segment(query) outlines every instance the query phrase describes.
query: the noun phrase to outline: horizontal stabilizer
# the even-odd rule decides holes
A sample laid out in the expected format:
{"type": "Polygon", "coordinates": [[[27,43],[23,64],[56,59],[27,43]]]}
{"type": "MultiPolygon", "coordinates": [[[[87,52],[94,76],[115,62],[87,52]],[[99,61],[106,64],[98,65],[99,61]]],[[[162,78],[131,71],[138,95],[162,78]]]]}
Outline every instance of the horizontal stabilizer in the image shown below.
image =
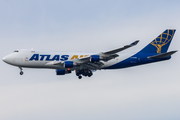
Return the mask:
{"type": "Polygon", "coordinates": [[[170,56],[176,52],[178,51],[172,51],[170,52],[164,53],[152,56],[148,57],[148,59],[157,59],[166,58],[170,56]]]}

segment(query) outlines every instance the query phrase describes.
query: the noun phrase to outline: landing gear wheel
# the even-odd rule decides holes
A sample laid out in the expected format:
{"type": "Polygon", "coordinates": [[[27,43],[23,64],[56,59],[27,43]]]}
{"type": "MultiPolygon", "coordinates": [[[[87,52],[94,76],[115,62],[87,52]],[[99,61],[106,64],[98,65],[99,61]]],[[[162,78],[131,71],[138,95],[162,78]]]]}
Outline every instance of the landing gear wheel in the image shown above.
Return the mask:
{"type": "Polygon", "coordinates": [[[23,75],[23,72],[22,69],[23,71],[22,67],[19,67],[20,71],[20,75],[23,75]]]}
{"type": "Polygon", "coordinates": [[[91,77],[93,75],[92,71],[89,71],[88,73],[88,77],[91,77]]]}
{"type": "Polygon", "coordinates": [[[20,75],[23,75],[23,71],[22,72],[21,70],[20,75]]]}
{"type": "Polygon", "coordinates": [[[83,78],[81,77],[83,76],[78,76],[79,79],[83,78]]]}

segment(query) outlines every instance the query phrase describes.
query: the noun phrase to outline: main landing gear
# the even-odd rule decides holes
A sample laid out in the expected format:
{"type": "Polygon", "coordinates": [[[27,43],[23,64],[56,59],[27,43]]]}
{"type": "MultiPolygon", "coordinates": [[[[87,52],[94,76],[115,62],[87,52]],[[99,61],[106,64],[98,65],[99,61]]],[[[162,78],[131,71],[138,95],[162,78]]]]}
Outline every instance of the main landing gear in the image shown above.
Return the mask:
{"type": "Polygon", "coordinates": [[[80,79],[83,77],[81,75],[77,77],[80,79]]]}
{"type": "Polygon", "coordinates": [[[20,70],[20,75],[23,75],[23,71],[21,70],[24,70],[20,67],[19,66],[20,70]]]}
{"type": "Polygon", "coordinates": [[[82,76],[88,77],[86,76],[91,77],[93,75],[92,71],[87,69],[83,69],[81,70],[76,70],[76,74],[80,80],[81,78],[82,80],[82,76]]]}

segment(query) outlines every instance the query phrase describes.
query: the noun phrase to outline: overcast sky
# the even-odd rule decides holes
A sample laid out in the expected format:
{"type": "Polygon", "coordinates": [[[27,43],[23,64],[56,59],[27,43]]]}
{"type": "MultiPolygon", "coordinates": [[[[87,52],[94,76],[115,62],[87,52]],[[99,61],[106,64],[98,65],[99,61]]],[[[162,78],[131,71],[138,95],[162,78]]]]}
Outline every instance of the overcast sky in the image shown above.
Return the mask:
{"type": "MultiPolygon", "coordinates": [[[[117,70],[103,70],[95,72],[91,78],[84,78],[80,80],[73,74],[62,76],[56,76],[55,70],[43,69],[30,69],[24,68],[24,76],[19,75],[19,68],[5,64],[2,60],[0,63],[0,119],[3,120],[92,120],[171,120],[180,120],[180,53],[178,52],[173,55],[171,60],[135,67],[117,70]]],[[[16,48],[37,49],[42,49],[60,51],[85,52],[92,52],[97,53],[110,50],[116,48],[121,47],[136,40],[140,40],[139,44],[121,53],[132,52],[137,52],[140,50],[166,29],[178,29],[168,50],[179,50],[180,44],[180,0],[85,0],[14,0],[0,0],[0,46],[1,50],[0,55],[1,59],[8,54],[12,53],[16,48]]]]}

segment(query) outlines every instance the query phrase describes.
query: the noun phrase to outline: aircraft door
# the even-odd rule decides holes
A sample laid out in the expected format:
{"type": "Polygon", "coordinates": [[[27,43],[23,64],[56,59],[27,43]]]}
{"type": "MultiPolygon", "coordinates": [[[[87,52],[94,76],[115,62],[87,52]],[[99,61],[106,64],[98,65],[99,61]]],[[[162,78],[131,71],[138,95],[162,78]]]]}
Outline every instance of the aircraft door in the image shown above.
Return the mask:
{"type": "Polygon", "coordinates": [[[29,58],[27,57],[25,57],[25,63],[28,63],[29,62],[29,58]]]}

